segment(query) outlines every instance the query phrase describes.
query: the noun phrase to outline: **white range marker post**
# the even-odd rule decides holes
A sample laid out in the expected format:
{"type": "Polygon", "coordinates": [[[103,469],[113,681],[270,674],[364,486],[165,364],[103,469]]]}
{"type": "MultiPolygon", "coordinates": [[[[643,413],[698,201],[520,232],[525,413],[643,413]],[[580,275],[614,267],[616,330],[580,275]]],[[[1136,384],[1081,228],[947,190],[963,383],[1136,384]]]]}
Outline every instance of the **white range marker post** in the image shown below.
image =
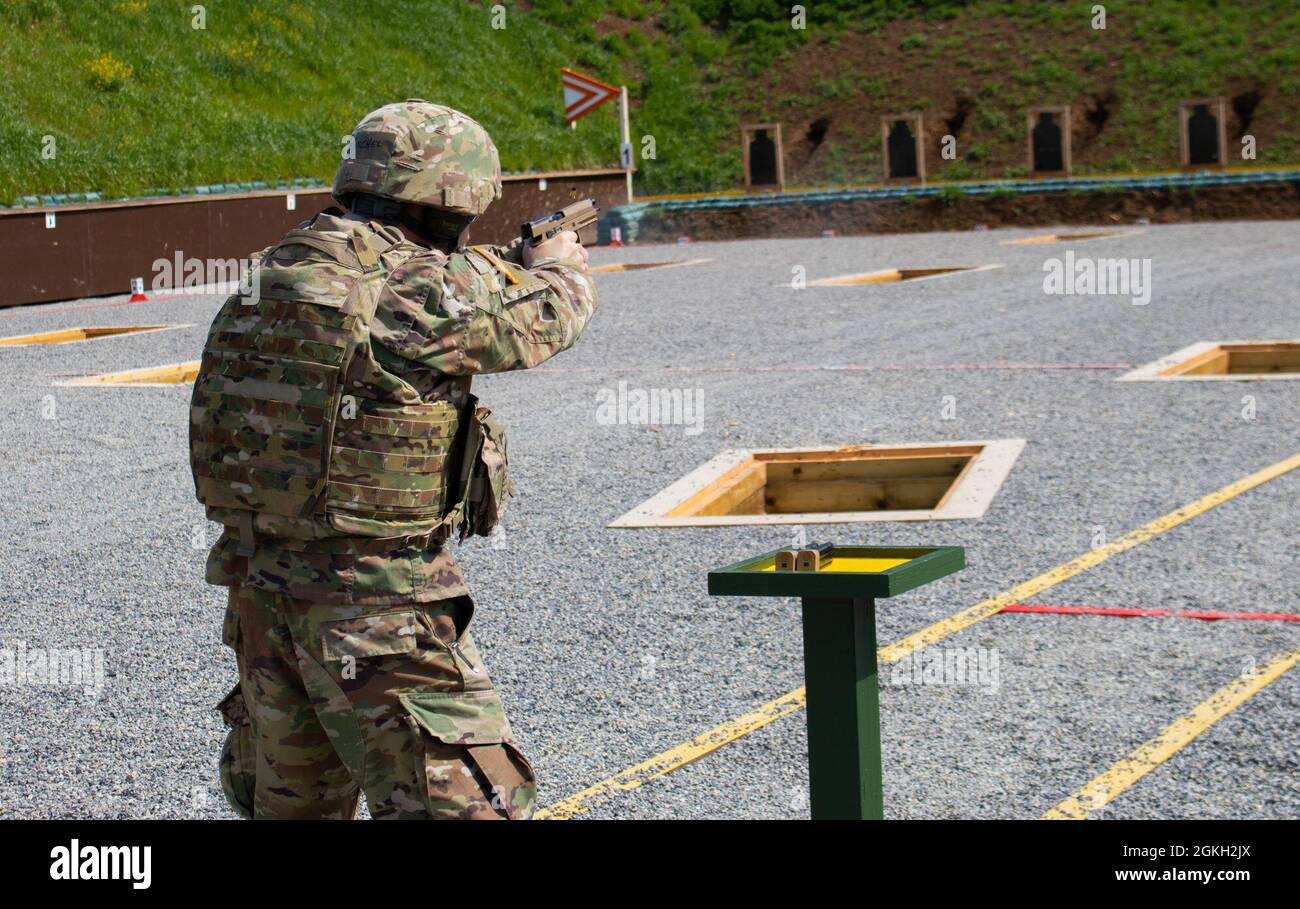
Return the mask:
{"type": "Polygon", "coordinates": [[[622,85],[620,95],[621,133],[620,162],[626,172],[627,203],[631,203],[633,199],[633,186],[632,182],[633,168],[633,151],[630,139],[629,107],[627,87],[622,85]]]}

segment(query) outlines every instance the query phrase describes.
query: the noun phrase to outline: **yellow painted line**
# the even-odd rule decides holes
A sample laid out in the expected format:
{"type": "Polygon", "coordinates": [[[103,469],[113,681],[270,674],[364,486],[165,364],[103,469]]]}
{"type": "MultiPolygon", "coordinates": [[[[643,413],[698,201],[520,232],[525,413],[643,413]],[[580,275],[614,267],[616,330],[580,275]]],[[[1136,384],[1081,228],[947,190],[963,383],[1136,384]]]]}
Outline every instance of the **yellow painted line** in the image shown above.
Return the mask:
{"type": "Polygon", "coordinates": [[[913,652],[928,646],[996,613],[1007,605],[1026,600],[1068,579],[1187,521],[1247,491],[1299,467],[1300,457],[1298,453],[1198,499],[1145,525],[992,598],[982,602],[880,650],[880,662],[894,662],[913,652]]]}
{"type": "MultiPolygon", "coordinates": [[[[997,613],[1005,606],[1033,596],[1185,522],[1241,494],[1300,467],[1300,452],[1217,490],[1051,570],[878,650],[879,664],[893,663],[916,651],[929,646],[997,613]]],[[[536,813],[536,818],[567,819],[585,811],[619,791],[629,791],[692,762],[806,705],[805,689],[801,687],[742,716],[597,783],[536,813]]]]}
{"type": "Polygon", "coordinates": [[[1279,654],[1262,668],[1246,672],[1182,716],[1090,783],[1043,815],[1041,819],[1064,820],[1087,820],[1090,814],[1113,800],[1220,720],[1295,666],[1300,660],[1300,650],[1279,654]]]}
{"type": "Polygon", "coordinates": [[[630,791],[696,760],[735,740],[801,708],[805,703],[804,687],[793,691],[727,723],[591,786],[561,801],[535,812],[535,819],[565,820],[590,809],[594,803],[607,799],[617,792],[630,791]]]}

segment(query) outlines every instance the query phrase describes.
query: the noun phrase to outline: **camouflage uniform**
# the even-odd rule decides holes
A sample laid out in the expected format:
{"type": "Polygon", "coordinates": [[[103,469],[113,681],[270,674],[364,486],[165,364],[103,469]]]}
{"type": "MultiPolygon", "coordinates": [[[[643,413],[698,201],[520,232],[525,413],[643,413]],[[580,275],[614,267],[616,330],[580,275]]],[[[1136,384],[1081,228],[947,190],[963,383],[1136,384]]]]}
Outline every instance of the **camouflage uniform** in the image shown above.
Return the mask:
{"type": "MultiPolygon", "coordinates": [[[[227,799],[242,816],[264,818],[352,818],[362,791],[375,818],[527,818],[533,810],[536,777],[514,742],[502,705],[468,629],[474,608],[458,565],[442,544],[450,534],[487,533],[495,522],[506,492],[504,435],[469,391],[472,374],[531,368],[574,344],[595,311],[596,290],[580,262],[542,258],[524,271],[514,250],[480,246],[449,253],[413,242],[388,224],[333,210],[314,217],[265,254],[256,304],[235,296],[226,302],[209,335],[191,412],[191,459],[200,498],[226,529],[208,558],[207,581],[231,588],[222,639],[237,655],[240,681],[219,707],[230,729],[220,762],[227,799]],[[317,379],[344,362],[331,398],[317,379]]],[[[357,157],[342,165],[334,194],[346,200],[349,179],[397,198],[440,193],[441,210],[477,215],[500,191],[495,149],[477,124],[455,111],[413,101],[381,108],[357,127],[357,157]],[[491,159],[464,165],[483,145],[487,141],[491,159]],[[394,173],[404,182],[397,190],[382,182],[394,173]]]]}

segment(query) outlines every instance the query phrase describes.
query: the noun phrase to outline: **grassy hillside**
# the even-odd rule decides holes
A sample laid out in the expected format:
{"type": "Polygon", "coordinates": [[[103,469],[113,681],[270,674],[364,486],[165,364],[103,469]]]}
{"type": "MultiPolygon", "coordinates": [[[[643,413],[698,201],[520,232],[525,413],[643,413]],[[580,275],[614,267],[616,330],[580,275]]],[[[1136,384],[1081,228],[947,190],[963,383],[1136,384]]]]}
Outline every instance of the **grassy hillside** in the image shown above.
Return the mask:
{"type": "Polygon", "coordinates": [[[935,12],[930,17],[902,16],[874,30],[815,38],[788,52],[780,65],[769,68],[737,101],[741,115],[781,120],[785,131],[787,180],[797,183],[851,182],[880,172],[879,114],[916,110],[924,112],[929,172],[940,181],[1026,174],[1026,109],[1037,104],[1072,105],[1074,166],[1079,175],[1174,169],[1179,164],[1178,105],[1182,99],[1207,96],[1226,97],[1229,164],[1248,165],[1300,164],[1300,6],[1293,2],[1231,2],[1148,0],[1140,2],[1105,2],[1106,29],[1092,28],[1092,2],[972,3],[935,12]],[[949,162],[938,155],[944,134],[955,136],[958,158],[949,162]],[[1247,132],[1256,139],[1257,159],[1242,161],[1240,139],[1247,132]]]}
{"type": "Polygon", "coordinates": [[[778,119],[785,130],[788,181],[809,185],[873,181],[879,169],[878,115],[922,108],[934,143],[946,131],[958,136],[958,161],[933,161],[936,179],[1016,175],[1023,169],[1024,106],[1070,101],[1088,111],[1074,151],[1078,172],[1167,168],[1177,164],[1176,105],[1183,96],[1223,93],[1235,99],[1229,142],[1246,125],[1259,141],[1259,164],[1300,162],[1300,8],[1291,0],[1234,3],[1112,0],[1105,32],[1090,28],[1092,2],[920,2],[897,0],[807,2],[807,29],[793,30],[785,0],[544,0],[505,3],[505,28],[494,28],[493,4],[441,0],[372,0],[344,3],[297,0],[209,0],[204,29],[193,28],[192,0],[6,0],[0,17],[0,203],[25,194],[95,191],[111,196],[221,182],[332,175],[342,138],[363,114],[386,101],[416,96],[447,102],[477,116],[496,137],[508,171],[604,165],[617,160],[616,106],[608,105],[569,130],[561,114],[558,68],[566,64],[630,87],[634,137],[655,136],[656,159],[639,161],[638,193],[733,188],[741,178],[735,126],[751,119],[778,119]]]}

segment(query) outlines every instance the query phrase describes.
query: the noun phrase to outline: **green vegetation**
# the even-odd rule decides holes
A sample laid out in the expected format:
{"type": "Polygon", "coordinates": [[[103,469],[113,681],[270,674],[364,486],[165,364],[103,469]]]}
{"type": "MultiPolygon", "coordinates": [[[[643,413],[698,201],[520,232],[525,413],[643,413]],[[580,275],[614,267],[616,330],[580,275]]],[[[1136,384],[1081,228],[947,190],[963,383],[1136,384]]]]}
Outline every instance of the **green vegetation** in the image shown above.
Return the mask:
{"type": "Polygon", "coordinates": [[[964,193],[960,186],[953,184],[949,184],[940,188],[937,197],[944,205],[951,205],[957,202],[963,197],[964,193]]]}
{"type": "Polygon", "coordinates": [[[637,135],[655,134],[658,158],[674,161],[662,182],[704,187],[729,170],[728,149],[682,151],[697,137],[731,129],[725,114],[707,106],[702,74],[723,55],[722,44],[695,20],[686,18],[679,33],[600,33],[591,23],[610,7],[633,19],[647,15],[643,4],[538,2],[526,13],[507,3],[504,28],[492,28],[492,7],[449,0],[372,0],[366,3],[312,3],[307,0],[208,0],[204,29],[194,29],[190,2],[147,0],[12,0],[0,6],[0,76],[8,87],[0,96],[0,202],[10,203],[20,194],[98,191],[110,196],[221,182],[333,175],[343,138],[363,115],[384,102],[423,96],[469,111],[491,131],[501,147],[504,168],[514,171],[612,165],[618,160],[617,104],[609,103],[570,130],[563,120],[559,68],[568,65],[629,86],[638,110],[637,135]]]}
{"type": "Polygon", "coordinates": [[[525,7],[506,1],[503,29],[494,4],[443,0],[370,0],[366,3],[313,3],[308,0],[208,0],[204,28],[195,28],[190,0],[6,0],[0,17],[0,204],[26,194],[97,191],[109,197],[223,182],[331,177],[343,137],[364,113],[395,98],[426,97],[459,107],[479,118],[497,139],[507,171],[612,165],[617,157],[617,105],[608,104],[569,130],[562,118],[558,69],[567,65],[630,88],[635,148],[643,136],[655,136],[656,158],[638,161],[637,192],[690,192],[734,187],[742,181],[735,126],[744,120],[782,121],[791,183],[818,185],[871,182],[879,176],[879,113],[925,109],[928,137],[942,136],[959,96],[973,105],[959,127],[957,159],[931,174],[936,180],[1023,174],[1025,107],[1066,101],[1102,117],[1074,147],[1077,174],[1164,169],[1176,166],[1178,100],[1203,94],[1258,98],[1251,130],[1260,142],[1258,164],[1300,163],[1300,12],[1294,1],[1110,0],[1106,31],[1091,29],[1091,3],[1022,0],[814,0],[804,3],[806,28],[792,28],[792,4],[779,0],[534,0],[525,7]],[[833,124],[816,143],[803,134],[821,117],[833,124]]]}

